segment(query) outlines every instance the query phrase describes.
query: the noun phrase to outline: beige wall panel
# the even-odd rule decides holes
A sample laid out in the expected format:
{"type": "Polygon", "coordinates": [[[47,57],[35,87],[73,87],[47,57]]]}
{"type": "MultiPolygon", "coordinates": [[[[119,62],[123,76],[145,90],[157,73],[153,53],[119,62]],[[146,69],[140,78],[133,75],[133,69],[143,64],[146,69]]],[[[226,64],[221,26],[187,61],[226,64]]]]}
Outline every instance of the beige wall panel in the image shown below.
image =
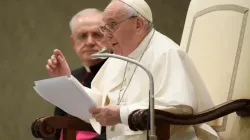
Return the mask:
{"type": "MultiPolygon", "coordinates": [[[[48,58],[52,53],[53,49],[58,48],[63,51],[72,69],[79,67],[80,63],[73,51],[71,45],[70,32],[68,24],[72,16],[77,12],[85,8],[98,8],[102,10],[108,4],[110,0],[1,0],[0,3],[0,140],[35,140],[31,133],[30,127],[32,122],[38,117],[43,116],[52,115],[53,113],[54,106],[44,100],[33,90],[34,80],[36,80],[49,77],[45,69],[45,65],[48,58]]],[[[182,32],[189,1],[190,0],[145,0],[148,2],[152,9],[154,17],[154,24],[156,29],[162,32],[179,44],[182,32]]]]}
{"type": "MultiPolygon", "coordinates": [[[[250,1],[246,0],[193,0],[190,5],[185,23],[184,30],[181,42],[181,48],[188,52],[205,82],[207,87],[210,92],[214,102],[217,105],[230,100],[242,98],[250,98],[250,52],[250,19],[249,15],[250,1]]],[[[239,117],[234,113],[220,119],[218,124],[214,127],[219,133],[222,139],[229,140],[246,140],[250,139],[248,132],[250,129],[250,119],[239,117]]]]}

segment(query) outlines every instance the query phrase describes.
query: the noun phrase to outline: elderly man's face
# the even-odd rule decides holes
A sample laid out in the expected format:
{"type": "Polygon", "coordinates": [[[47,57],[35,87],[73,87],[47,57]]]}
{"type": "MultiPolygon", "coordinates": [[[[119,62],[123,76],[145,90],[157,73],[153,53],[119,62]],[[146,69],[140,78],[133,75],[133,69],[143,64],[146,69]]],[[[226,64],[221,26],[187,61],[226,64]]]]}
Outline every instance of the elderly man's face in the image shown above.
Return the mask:
{"type": "Polygon", "coordinates": [[[123,12],[122,8],[122,3],[118,1],[112,1],[105,10],[104,13],[104,17],[103,17],[105,24],[104,30],[105,36],[107,36],[108,37],[110,42],[113,47],[116,54],[125,55],[129,55],[127,54],[131,53],[131,48],[129,47],[133,46],[134,40],[136,37],[136,17],[125,15],[127,14],[123,12]]]}
{"type": "Polygon", "coordinates": [[[99,30],[99,27],[104,24],[103,20],[103,16],[101,14],[93,13],[94,14],[90,14],[82,16],[77,17],[75,24],[73,25],[72,34],[71,38],[72,38],[74,50],[81,60],[87,64],[91,65],[101,60],[95,59],[91,59],[91,55],[94,53],[98,52],[101,48],[105,47],[110,48],[111,44],[110,46],[108,40],[99,30]]]}

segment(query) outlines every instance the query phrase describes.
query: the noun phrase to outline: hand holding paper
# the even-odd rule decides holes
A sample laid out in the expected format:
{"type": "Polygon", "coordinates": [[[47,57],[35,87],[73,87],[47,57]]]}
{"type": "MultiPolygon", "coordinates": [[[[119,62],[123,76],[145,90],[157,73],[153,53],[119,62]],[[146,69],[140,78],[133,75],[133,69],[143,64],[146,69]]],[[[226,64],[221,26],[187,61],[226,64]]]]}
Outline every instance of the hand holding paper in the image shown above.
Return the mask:
{"type": "Polygon", "coordinates": [[[34,88],[39,95],[49,102],[56,106],[60,108],[71,115],[75,116],[87,122],[92,118],[92,116],[89,112],[89,109],[95,106],[97,106],[96,105],[83,88],[83,86],[72,76],[69,78],[65,76],[61,77],[53,78],[43,80],[35,81],[35,86],[34,88]]]}

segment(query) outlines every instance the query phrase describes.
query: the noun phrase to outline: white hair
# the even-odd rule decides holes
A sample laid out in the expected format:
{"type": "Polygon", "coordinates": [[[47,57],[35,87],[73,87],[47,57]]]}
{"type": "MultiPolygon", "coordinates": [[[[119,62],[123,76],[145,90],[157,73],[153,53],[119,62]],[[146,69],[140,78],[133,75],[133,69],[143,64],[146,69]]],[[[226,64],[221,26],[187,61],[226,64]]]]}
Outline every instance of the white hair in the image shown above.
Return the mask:
{"type": "Polygon", "coordinates": [[[125,13],[124,14],[130,17],[133,16],[137,16],[141,18],[142,19],[143,19],[145,26],[145,30],[150,31],[153,27],[153,23],[149,21],[143,16],[140,14],[133,8],[126,4],[122,2],[123,4],[124,11],[125,13]]]}
{"type": "Polygon", "coordinates": [[[95,8],[86,8],[88,9],[84,9],[80,11],[72,17],[71,22],[70,20],[69,25],[71,32],[73,32],[73,28],[75,24],[76,18],[79,16],[83,16],[89,14],[95,13],[99,14],[103,13],[101,11],[95,8]]]}

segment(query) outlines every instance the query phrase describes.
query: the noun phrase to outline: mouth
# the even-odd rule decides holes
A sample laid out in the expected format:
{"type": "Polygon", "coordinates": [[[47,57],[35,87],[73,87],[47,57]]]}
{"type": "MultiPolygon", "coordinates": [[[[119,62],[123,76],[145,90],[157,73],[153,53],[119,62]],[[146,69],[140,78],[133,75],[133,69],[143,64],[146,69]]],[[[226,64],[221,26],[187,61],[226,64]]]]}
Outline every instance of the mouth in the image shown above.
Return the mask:
{"type": "Polygon", "coordinates": [[[86,50],[88,51],[84,51],[81,53],[86,53],[90,54],[97,53],[99,51],[97,50],[86,50]]]}

